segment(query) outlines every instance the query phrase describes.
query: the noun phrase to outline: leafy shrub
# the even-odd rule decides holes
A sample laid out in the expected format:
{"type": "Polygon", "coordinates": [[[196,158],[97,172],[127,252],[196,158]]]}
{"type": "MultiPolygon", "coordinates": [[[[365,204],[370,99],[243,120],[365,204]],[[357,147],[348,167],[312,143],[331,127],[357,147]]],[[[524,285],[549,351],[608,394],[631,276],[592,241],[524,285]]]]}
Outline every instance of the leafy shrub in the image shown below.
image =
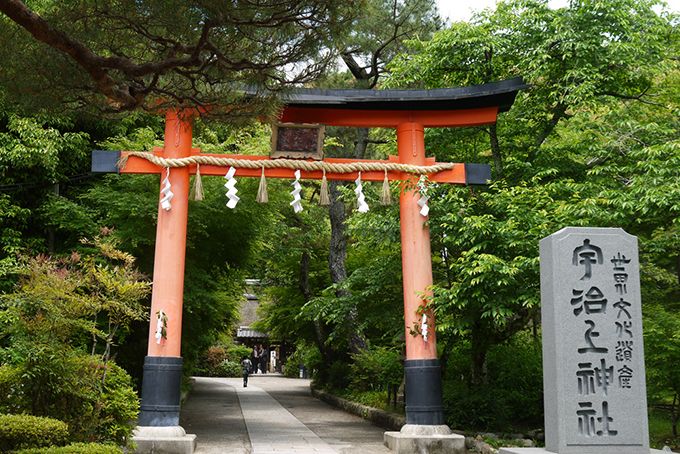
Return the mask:
{"type": "Polygon", "coordinates": [[[54,416],[59,417],[68,423],[75,441],[110,441],[123,445],[127,444],[131,438],[139,408],[139,402],[129,376],[122,368],[111,362],[104,364],[89,356],[79,356],[73,360],[71,382],[61,383],[60,396],[64,401],[54,416]]]}
{"type": "MultiPolygon", "coordinates": [[[[111,441],[123,445],[127,445],[131,439],[139,411],[139,399],[133,387],[131,377],[120,367],[110,361],[106,367],[106,375],[103,381],[103,386],[101,393],[99,410],[96,415],[97,423],[93,432],[95,440],[104,441],[111,441]]],[[[99,406],[95,405],[95,410],[99,406]]]]}
{"type": "Polygon", "coordinates": [[[520,333],[510,344],[497,347],[489,353],[488,370],[493,386],[502,392],[502,402],[507,407],[510,414],[509,420],[539,426],[543,425],[543,402],[542,349],[540,340],[537,342],[526,333],[520,333]]]}
{"type": "Polygon", "coordinates": [[[242,369],[240,363],[238,362],[227,360],[225,360],[217,366],[215,370],[216,376],[223,377],[242,377],[242,369]]]}
{"type": "Polygon", "coordinates": [[[241,358],[250,356],[251,349],[242,345],[224,344],[210,346],[201,357],[199,362],[194,369],[194,374],[217,377],[232,376],[234,368],[231,364],[225,366],[223,362],[227,361],[240,365],[241,358]]]}
{"type": "Polygon", "coordinates": [[[296,349],[293,354],[288,357],[284,366],[284,374],[286,377],[293,378],[299,377],[299,366],[302,365],[307,369],[309,377],[316,378],[317,374],[323,363],[320,352],[316,346],[304,343],[300,343],[296,345],[296,349]]]}
{"type": "Polygon", "coordinates": [[[324,383],[331,389],[344,389],[349,386],[351,379],[349,365],[342,361],[334,361],[324,372],[325,379],[324,383]]]}
{"type": "Polygon", "coordinates": [[[541,345],[521,332],[511,343],[492,348],[487,357],[487,380],[484,384],[472,385],[469,378],[471,367],[469,361],[470,354],[463,348],[456,350],[450,355],[443,385],[443,396],[447,422],[451,427],[481,430],[506,430],[510,427],[542,426],[543,420],[541,345]]]}
{"type": "Polygon", "coordinates": [[[42,256],[26,261],[21,278],[14,293],[0,295],[0,364],[10,365],[0,373],[0,405],[13,412],[51,417],[67,423],[72,441],[112,441],[124,445],[131,434],[138,410],[138,400],[128,375],[111,361],[103,361],[99,358],[110,358],[112,345],[121,341],[133,321],[143,319],[146,312],[141,304],[150,287],[134,267],[134,258],[116,249],[115,243],[96,238],[85,243],[89,252],[72,254],[58,259],[42,256]]]}
{"type": "Polygon", "coordinates": [[[209,371],[213,371],[224,361],[228,358],[227,351],[224,347],[220,346],[212,346],[207,349],[202,359],[201,365],[205,370],[209,371]]]}
{"type": "Polygon", "coordinates": [[[123,454],[123,450],[118,446],[110,444],[88,443],[76,443],[61,447],[55,447],[33,448],[20,450],[14,453],[16,454],[123,454]]]}
{"type": "Polygon", "coordinates": [[[504,425],[508,422],[511,415],[503,401],[503,392],[487,385],[471,386],[466,382],[461,380],[445,380],[443,384],[443,402],[448,425],[453,428],[460,429],[491,430],[501,427],[505,429],[504,425]]]}
{"type": "Polygon", "coordinates": [[[338,391],[338,396],[357,403],[371,407],[387,410],[394,411],[394,409],[389,407],[387,403],[387,393],[384,391],[359,391],[350,389],[338,391]]]}
{"type": "Polygon", "coordinates": [[[50,418],[21,414],[19,415],[0,415],[0,452],[5,452],[23,448],[37,447],[55,445],[62,445],[67,441],[69,433],[67,424],[61,421],[50,418]]]}
{"type": "Polygon", "coordinates": [[[227,359],[236,362],[240,362],[243,357],[250,357],[252,351],[249,347],[242,345],[230,345],[227,349],[227,359]]]}
{"type": "Polygon", "coordinates": [[[399,385],[403,378],[403,367],[400,353],[383,347],[378,347],[364,350],[351,356],[353,361],[351,368],[352,373],[351,382],[351,388],[360,391],[377,390],[386,390],[388,385],[399,385]]]}
{"type": "Polygon", "coordinates": [[[288,359],[284,366],[283,367],[283,373],[285,377],[292,378],[298,378],[299,376],[299,363],[297,364],[294,362],[289,358],[288,359]]]}
{"type": "Polygon", "coordinates": [[[20,397],[20,382],[21,370],[17,367],[6,365],[0,365],[0,413],[20,413],[21,405],[19,401],[20,397]]]}
{"type": "Polygon", "coordinates": [[[130,440],[138,412],[139,403],[130,378],[124,370],[112,362],[105,364],[88,355],[82,355],[66,352],[56,352],[52,349],[36,345],[35,351],[20,364],[14,367],[16,372],[8,372],[5,368],[0,377],[0,402],[10,402],[14,410],[55,418],[67,422],[72,438],[76,441],[110,441],[124,445],[130,440]],[[20,379],[11,387],[7,387],[1,380],[19,373],[20,379]]]}

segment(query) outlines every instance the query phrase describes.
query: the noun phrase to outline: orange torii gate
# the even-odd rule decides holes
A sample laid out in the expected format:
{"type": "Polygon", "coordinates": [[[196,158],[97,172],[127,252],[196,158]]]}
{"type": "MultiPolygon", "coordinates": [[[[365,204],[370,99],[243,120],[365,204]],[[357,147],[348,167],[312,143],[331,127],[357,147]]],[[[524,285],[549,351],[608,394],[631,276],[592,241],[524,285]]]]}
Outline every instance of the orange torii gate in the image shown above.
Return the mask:
{"type": "MultiPolygon", "coordinates": [[[[184,271],[190,175],[196,173],[196,162],[179,164],[183,158],[202,157],[229,158],[237,177],[295,178],[295,169],[276,167],[267,156],[209,155],[192,148],[192,128],[195,109],[167,110],[163,149],[155,149],[153,155],[161,159],[155,163],[142,153],[93,151],[93,172],[154,173],[168,178],[173,194],[171,210],[159,203],[153,279],[152,304],[147,355],[145,359],[139,427],[169,428],[178,426],[182,361],[180,348],[181,337],[184,271]],[[258,163],[249,167],[235,165],[233,160],[258,163]],[[158,336],[162,323],[164,335],[162,339],[158,336]],[[115,168],[121,157],[124,165],[115,168]]],[[[280,118],[281,122],[306,124],[313,123],[331,126],[396,128],[398,156],[384,161],[376,161],[326,158],[311,170],[301,170],[301,179],[318,179],[355,180],[359,172],[333,172],[334,164],[376,163],[380,169],[360,172],[363,181],[416,180],[418,175],[391,164],[435,168],[436,163],[425,155],[424,128],[477,126],[495,123],[498,113],[510,109],[518,91],[526,86],[520,78],[476,86],[433,90],[300,90],[287,97],[280,118]]],[[[420,197],[416,187],[400,193],[400,212],[406,348],[405,372],[406,378],[406,424],[425,426],[443,426],[444,420],[441,397],[441,378],[436,346],[433,314],[429,310],[420,316],[432,284],[432,272],[429,229],[418,202],[420,197]],[[412,335],[412,328],[426,323],[427,335],[412,335]]],[[[490,177],[489,166],[470,164],[443,164],[437,172],[428,174],[430,181],[457,184],[485,184],[490,177]]],[[[225,175],[225,166],[201,162],[201,175],[225,175]]],[[[161,438],[171,433],[162,431],[154,433],[161,438]]]]}

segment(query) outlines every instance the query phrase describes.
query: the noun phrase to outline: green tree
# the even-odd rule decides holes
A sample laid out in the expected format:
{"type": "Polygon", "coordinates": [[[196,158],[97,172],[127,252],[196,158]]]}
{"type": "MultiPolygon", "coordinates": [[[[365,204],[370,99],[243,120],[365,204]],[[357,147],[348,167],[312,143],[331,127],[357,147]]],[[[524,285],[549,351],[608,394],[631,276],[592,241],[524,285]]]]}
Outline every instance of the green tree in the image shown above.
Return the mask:
{"type": "MultiPolygon", "coordinates": [[[[13,178],[21,182],[14,185],[5,185],[3,189],[11,190],[12,198],[2,196],[4,244],[3,267],[5,288],[10,289],[16,279],[15,264],[18,253],[37,254],[48,250],[48,232],[52,232],[53,250],[58,253],[67,253],[72,250],[85,252],[91,247],[79,242],[82,237],[92,237],[104,229],[119,241],[124,251],[136,257],[140,269],[148,275],[152,273],[159,184],[157,176],[86,175],[81,179],[69,172],[59,176],[61,194],[52,194],[49,186],[33,186],[47,179],[48,170],[38,166],[26,170],[20,165],[8,165],[0,177],[9,182],[13,178]]],[[[245,266],[258,255],[259,237],[267,232],[268,217],[274,212],[266,207],[243,202],[234,213],[224,207],[222,183],[219,178],[203,178],[206,196],[204,202],[191,202],[188,228],[183,349],[188,373],[200,352],[213,342],[219,332],[230,329],[236,318],[245,266]]],[[[83,148],[148,150],[162,144],[163,124],[156,116],[136,113],[120,121],[84,122],[80,120],[61,120],[57,129],[52,123],[33,117],[25,123],[48,130],[49,136],[56,144],[44,142],[47,150],[58,149],[65,137],[76,137],[83,148]],[[80,126],[88,131],[71,134],[70,130],[80,126]],[[96,144],[92,142],[95,137],[106,137],[96,144]]],[[[243,152],[247,154],[262,150],[268,141],[267,128],[260,125],[243,125],[238,128],[214,123],[208,124],[199,122],[196,126],[196,145],[209,152],[243,152]]],[[[114,352],[119,362],[136,377],[141,376],[141,369],[148,333],[148,322],[132,322],[131,332],[122,345],[115,347],[114,352]]],[[[66,169],[80,162],[72,153],[54,153],[55,168],[66,169]]],[[[239,182],[239,189],[245,194],[244,201],[255,198],[257,182],[245,179],[239,182]]],[[[19,140],[14,132],[7,132],[11,144],[19,140]]],[[[7,151],[0,147],[0,157],[7,151]]]]}
{"type": "Polygon", "coordinates": [[[663,305],[656,304],[646,308],[644,326],[647,369],[646,377],[650,395],[653,400],[651,403],[658,407],[669,412],[671,417],[672,435],[678,438],[678,422],[680,418],[680,374],[677,368],[672,366],[680,361],[680,316],[678,316],[678,308],[667,308],[663,305]]]}
{"type": "Polygon", "coordinates": [[[67,5],[57,2],[23,2],[19,0],[8,0],[0,3],[0,49],[0,57],[5,63],[0,82],[7,90],[8,99],[33,106],[58,105],[77,109],[92,106],[111,111],[131,110],[142,107],[156,110],[161,104],[229,105],[228,114],[232,119],[240,112],[249,116],[264,111],[271,112],[271,101],[260,89],[275,91],[287,86],[305,82],[316,76],[334,56],[328,49],[357,9],[356,2],[330,2],[322,0],[237,2],[135,1],[80,2],[67,5]],[[253,88],[259,97],[243,99],[244,86],[253,88]]]}
{"type": "MultiPolygon", "coordinates": [[[[431,41],[414,41],[412,51],[399,57],[390,67],[392,75],[387,85],[429,88],[471,85],[520,76],[530,85],[519,97],[512,110],[503,116],[499,124],[483,128],[479,133],[486,137],[486,150],[490,148],[497,177],[511,171],[511,178],[521,177],[520,169],[506,169],[502,162],[506,156],[513,159],[511,166],[523,165],[532,174],[531,167],[541,154],[541,149],[560,121],[568,119],[578,110],[608,99],[641,99],[648,95],[657,66],[667,53],[672,39],[671,18],[657,15],[651,7],[659,2],[646,0],[618,0],[612,1],[584,0],[572,1],[566,8],[550,9],[547,0],[513,0],[500,2],[495,10],[488,10],[475,17],[470,23],[454,23],[450,29],[438,33],[431,41]]],[[[467,140],[467,149],[475,142],[467,140]]],[[[470,134],[459,132],[467,139],[470,134]]]]}
{"type": "MultiPolygon", "coordinates": [[[[650,2],[642,0],[574,1],[564,8],[551,9],[545,0],[513,0],[499,3],[496,10],[482,13],[470,23],[456,23],[448,30],[437,33],[431,41],[413,43],[413,51],[395,60],[388,84],[429,88],[480,83],[522,75],[530,86],[519,94],[511,111],[500,116],[497,125],[467,130],[435,131],[426,136],[438,160],[492,161],[497,182],[486,190],[436,189],[431,214],[431,228],[435,249],[441,252],[434,301],[446,359],[448,349],[461,336],[471,342],[471,382],[483,383],[486,354],[491,345],[505,341],[538,317],[538,239],[566,225],[619,225],[638,235],[641,231],[628,222],[621,222],[629,212],[624,208],[617,217],[612,209],[619,209],[621,200],[607,202],[605,187],[616,192],[629,192],[621,183],[618,167],[631,156],[614,153],[612,139],[619,129],[626,129],[625,111],[654,103],[665,87],[659,76],[667,70],[677,41],[669,17],[655,13],[650,2]],[[620,118],[615,128],[601,117],[610,112],[620,118]]],[[[652,128],[655,120],[661,120],[665,128],[673,128],[667,109],[678,110],[676,101],[648,111],[641,129],[652,128]]],[[[642,186],[649,186],[649,172],[637,178],[642,186]]],[[[652,143],[665,144],[669,134],[654,138],[652,143]]]]}
{"type": "Polygon", "coordinates": [[[341,38],[336,45],[344,62],[357,85],[362,88],[375,88],[384,72],[386,64],[404,49],[405,41],[413,39],[426,39],[442,25],[434,0],[369,0],[364,3],[362,13],[353,19],[349,34],[341,38]]]}
{"type": "MultiPolygon", "coordinates": [[[[20,115],[9,109],[0,100],[0,202],[2,234],[0,240],[2,247],[0,254],[0,289],[7,291],[15,284],[17,258],[19,254],[33,254],[54,248],[54,231],[45,225],[39,214],[42,203],[49,194],[57,192],[84,175],[86,165],[84,161],[89,149],[89,135],[85,132],[75,130],[73,121],[62,117],[36,116],[30,117],[20,115]]],[[[80,235],[93,235],[95,231],[91,229],[80,235]]],[[[79,213],[70,214],[76,218],[79,213]]]]}
{"type": "Polygon", "coordinates": [[[13,285],[14,281],[13,277],[17,270],[17,260],[18,256],[26,246],[22,234],[26,224],[30,211],[17,205],[13,204],[10,198],[7,194],[0,194],[0,214],[2,234],[0,237],[0,245],[2,256],[0,259],[0,291],[5,291],[10,290],[13,285]]]}
{"type": "Polygon", "coordinates": [[[308,343],[316,346],[327,364],[333,361],[337,350],[342,350],[333,345],[329,345],[329,321],[320,313],[302,313],[302,308],[315,296],[331,284],[327,266],[328,258],[329,225],[323,209],[314,205],[318,199],[316,190],[310,195],[309,191],[305,192],[308,203],[303,212],[296,214],[292,213],[289,206],[288,184],[270,186],[270,204],[276,213],[266,228],[269,234],[262,238],[262,255],[253,268],[262,281],[266,293],[261,311],[262,325],[275,339],[296,344],[308,343]]]}

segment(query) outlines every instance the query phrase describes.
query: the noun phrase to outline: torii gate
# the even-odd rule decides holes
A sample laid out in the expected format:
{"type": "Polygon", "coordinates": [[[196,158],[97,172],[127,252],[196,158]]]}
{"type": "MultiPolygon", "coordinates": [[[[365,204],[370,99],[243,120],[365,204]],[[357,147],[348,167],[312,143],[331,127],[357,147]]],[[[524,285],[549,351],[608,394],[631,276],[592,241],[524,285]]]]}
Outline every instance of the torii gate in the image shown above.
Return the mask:
{"type": "MultiPolygon", "coordinates": [[[[400,164],[420,166],[434,166],[434,159],[425,156],[424,128],[477,126],[495,123],[498,113],[510,109],[518,91],[526,87],[520,78],[482,85],[449,89],[427,90],[300,90],[287,99],[280,118],[281,122],[302,123],[318,123],[330,126],[396,128],[398,156],[385,161],[358,161],[382,164],[400,164]]],[[[190,174],[196,174],[196,164],[174,167],[167,177],[174,194],[170,211],[159,203],[148,350],[144,365],[140,427],[178,427],[182,361],[180,348],[181,340],[183,289],[190,174]],[[165,314],[164,339],[159,343],[156,337],[159,314],[165,314]]],[[[422,317],[418,312],[431,292],[432,272],[429,229],[417,201],[420,197],[416,188],[402,191],[399,198],[400,210],[406,351],[405,367],[406,385],[406,424],[425,426],[441,426],[445,424],[442,403],[441,380],[432,312],[426,312],[429,336],[411,335],[414,324],[421,325],[422,317]]],[[[229,158],[236,169],[235,177],[253,177],[294,178],[294,170],[289,168],[269,168],[263,165],[269,158],[263,156],[209,155],[192,148],[193,110],[169,110],[166,114],[164,148],[155,150],[154,155],[164,159],[199,157],[229,158]],[[256,162],[250,169],[234,165],[232,160],[256,162]]],[[[134,152],[93,152],[93,172],[154,173],[166,177],[166,169],[134,152]],[[121,156],[126,164],[117,170],[116,163],[121,156]]],[[[487,165],[447,164],[448,169],[427,175],[431,181],[456,184],[485,184],[491,175],[487,165]]],[[[399,180],[418,179],[411,174],[398,170],[363,171],[360,178],[365,181],[399,180]]],[[[324,165],[358,162],[354,160],[329,158],[317,165],[317,170],[301,170],[301,179],[322,179],[324,165]]],[[[201,175],[225,175],[225,168],[220,165],[200,164],[201,175]]],[[[350,180],[357,178],[357,172],[331,172],[325,172],[327,179],[350,180]]]]}

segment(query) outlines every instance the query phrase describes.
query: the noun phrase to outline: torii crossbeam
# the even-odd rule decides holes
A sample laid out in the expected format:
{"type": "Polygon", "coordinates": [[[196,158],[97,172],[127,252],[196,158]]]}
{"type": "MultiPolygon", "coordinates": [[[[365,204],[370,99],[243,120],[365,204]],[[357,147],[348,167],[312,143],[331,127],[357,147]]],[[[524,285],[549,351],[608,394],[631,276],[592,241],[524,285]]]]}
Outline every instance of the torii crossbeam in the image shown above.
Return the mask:
{"type": "MultiPolygon", "coordinates": [[[[441,164],[447,168],[427,175],[432,182],[456,184],[485,184],[490,176],[488,168],[480,165],[436,163],[425,155],[424,128],[480,126],[495,123],[498,113],[509,109],[518,91],[526,86],[519,78],[484,85],[451,89],[429,90],[301,90],[286,98],[280,121],[297,123],[319,123],[329,126],[374,127],[396,128],[398,156],[384,161],[359,161],[368,163],[431,166],[441,164]]],[[[185,251],[190,173],[196,173],[196,164],[173,168],[169,178],[174,196],[171,210],[163,209],[159,203],[148,349],[144,367],[141,411],[138,425],[156,427],[179,426],[179,392],[182,363],[180,352],[185,251]],[[164,314],[166,337],[159,343],[156,337],[159,314],[164,314]]],[[[432,271],[429,230],[417,202],[420,197],[415,188],[400,193],[400,210],[406,351],[406,424],[440,426],[444,424],[439,363],[437,357],[434,315],[428,309],[425,319],[420,313],[431,293],[432,271]],[[426,321],[428,336],[412,335],[412,328],[426,321]]],[[[244,165],[235,166],[237,177],[260,177],[262,173],[271,178],[294,178],[294,168],[262,168],[269,158],[263,156],[207,155],[192,147],[192,112],[169,110],[166,114],[164,148],[154,150],[154,155],[167,159],[180,159],[199,156],[242,160],[244,165]]],[[[93,152],[93,171],[129,173],[162,173],[165,168],[130,152],[114,153],[93,152]],[[117,170],[116,163],[120,157],[127,157],[125,165],[117,170]]],[[[225,175],[225,166],[200,164],[201,175],[225,175]]],[[[389,170],[386,175],[392,180],[418,179],[412,172],[389,170]]],[[[383,181],[385,170],[361,172],[363,181],[383,181]]],[[[326,173],[327,179],[350,180],[357,178],[357,172],[326,173]]],[[[323,170],[302,170],[302,179],[322,179],[323,170]]],[[[322,163],[331,164],[354,163],[358,160],[327,158],[322,163]]]]}

